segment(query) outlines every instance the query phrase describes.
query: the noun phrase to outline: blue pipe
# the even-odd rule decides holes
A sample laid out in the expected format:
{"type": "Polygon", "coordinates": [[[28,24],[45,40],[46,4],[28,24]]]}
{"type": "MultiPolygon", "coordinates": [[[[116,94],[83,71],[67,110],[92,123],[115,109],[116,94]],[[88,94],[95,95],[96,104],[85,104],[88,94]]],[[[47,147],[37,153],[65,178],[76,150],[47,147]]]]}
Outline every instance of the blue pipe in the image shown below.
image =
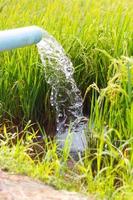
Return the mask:
{"type": "Polygon", "coordinates": [[[42,29],[36,26],[29,26],[31,27],[27,27],[14,29],[2,31],[0,31],[0,51],[10,50],[16,48],[18,48],[34,44],[37,44],[42,38],[43,33],[42,29]]]}

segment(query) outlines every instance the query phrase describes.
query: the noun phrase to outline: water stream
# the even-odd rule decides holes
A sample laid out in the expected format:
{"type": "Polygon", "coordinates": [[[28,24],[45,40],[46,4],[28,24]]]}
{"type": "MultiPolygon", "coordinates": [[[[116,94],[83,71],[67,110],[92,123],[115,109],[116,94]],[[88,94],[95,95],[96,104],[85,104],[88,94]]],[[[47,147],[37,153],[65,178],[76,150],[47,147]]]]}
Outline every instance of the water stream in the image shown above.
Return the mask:
{"type": "Polygon", "coordinates": [[[56,126],[57,124],[56,133],[56,137],[58,141],[60,148],[63,148],[65,141],[69,131],[71,136],[70,143],[71,144],[70,151],[71,154],[74,154],[78,152],[84,152],[87,144],[85,135],[84,131],[86,124],[83,116],[82,109],[82,100],[80,92],[76,85],[76,84],[73,78],[73,73],[74,69],[72,63],[65,53],[61,45],[57,42],[55,38],[48,33],[49,32],[44,31],[44,35],[42,40],[37,45],[41,60],[45,70],[45,76],[46,80],[51,87],[52,88],[50,100],[51,101],[51,105],[55,107],[56,111],[56,126]]]}

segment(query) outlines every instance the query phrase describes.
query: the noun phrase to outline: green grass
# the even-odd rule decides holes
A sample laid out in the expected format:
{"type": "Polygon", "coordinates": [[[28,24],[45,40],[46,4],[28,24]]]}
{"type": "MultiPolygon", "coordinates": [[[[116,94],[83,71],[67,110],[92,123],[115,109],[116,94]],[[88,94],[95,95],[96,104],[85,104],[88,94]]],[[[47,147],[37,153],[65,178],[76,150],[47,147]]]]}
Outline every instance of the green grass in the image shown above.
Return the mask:
{"type": "Polygon", "coordinates": [[[133,194],[133,127],[132,123],[133,119],[133,46],[133,8],[133,1],[125,0],[118,1],[114,0],[91,0],[40,0],[36,1],[32,0],[0,0],[0,29],[4,29],[31,25],[35,24],[49,31],[62,45],[74,64],[75,72],[74,76],[78,86],[80,88],[84,101],[84,108],[85,114],[89,113],[89,119],[87,131],[88,141],[88,147],[83,160],[76,163],[74,169],[69,169],[67,165],[68,153],[68,146],[64,148],[62,156],[57,155],[57,146],[55,142],[50,140],[45,137],[45,129],[48,134],[52,132],[51,128],[55,121],[49,100],[50,94],[50,89],[44,77],[44,70],[42,66],[35,46],[0,53],[0,131],[1,135],[0,162],[0,166],[9,170],[28,175],[37,178],[61,188],[96,194],[97,198],[108,199],[131,199],[133,194]],[[39,144],[33,143],[38,132],[44,134],[45,145],[43,149],[39,144]],[[42,152],[41,159],[39,155],[38,148],[42,148],[42,152]],[[29,120],[35,125],[27,125],[29,120]],[[34,156],[30,156],[33,148],[34,156]],[[23,137],[20,135],[28,135],[23,137]]]}

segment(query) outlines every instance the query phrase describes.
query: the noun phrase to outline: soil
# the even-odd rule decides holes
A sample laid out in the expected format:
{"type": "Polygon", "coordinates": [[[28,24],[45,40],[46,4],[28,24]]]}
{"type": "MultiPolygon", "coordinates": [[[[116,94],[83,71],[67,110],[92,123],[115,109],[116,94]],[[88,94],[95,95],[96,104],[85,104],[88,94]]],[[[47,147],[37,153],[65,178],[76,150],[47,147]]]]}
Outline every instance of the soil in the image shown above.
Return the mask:
{"type": "Polygon", "coordinates": [[[4,171],[0,170],[0,200],[94,200],[94,198],[90,196],[90,197],[79,194],[74,192],[63,191],[56,190],[56,189],[41,182],[33,180],[30,178],[25,176],[12,174],[4,171]]]}

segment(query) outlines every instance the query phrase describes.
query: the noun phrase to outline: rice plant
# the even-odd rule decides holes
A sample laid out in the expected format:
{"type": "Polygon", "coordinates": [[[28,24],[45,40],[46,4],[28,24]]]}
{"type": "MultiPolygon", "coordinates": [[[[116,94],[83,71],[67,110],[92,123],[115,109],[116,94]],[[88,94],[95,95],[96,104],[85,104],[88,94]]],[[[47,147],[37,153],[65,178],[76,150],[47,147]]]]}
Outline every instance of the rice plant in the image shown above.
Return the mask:
{"type": "Polygon", "coordinates": [[[89,118],[86,132],[88,139],[88,147],[83,158],[78,161],[72,168],[68,167],[69,147],[65,145],[61,158],[57,152],[57,143],[45,134],[53,136],[55,132],[55,112],[50,104],[50,97],[51,89],[45,79],[44,70],[40,60],[35,46],[27,47],[7,52],[0,52],[0,155],[0,166],[9,170],[29,175],[55,185],[59,188],[65,188],[82,192],[95,194],[97,199],[131,199],[133,192],[133,132],[133,127],[132,123],[133,119],[133,46],[133,5],[132,1],[126,0],[117,1],[115,0],[101,0],[97,1],[89,0],[40,0],[36,1],[32,0],[0,0],[0,28],[1,30],[27,26],[35,24],[45,29],[53,35],[62,45],[73,63],[75,70],[74,77],[83,97],[84,114],[89,118]],[[41,145],[35,142],[39,134],[43,137],[45,145],[41,145]],[[29,120],[32,120],[29,126],[29,120]]]}

